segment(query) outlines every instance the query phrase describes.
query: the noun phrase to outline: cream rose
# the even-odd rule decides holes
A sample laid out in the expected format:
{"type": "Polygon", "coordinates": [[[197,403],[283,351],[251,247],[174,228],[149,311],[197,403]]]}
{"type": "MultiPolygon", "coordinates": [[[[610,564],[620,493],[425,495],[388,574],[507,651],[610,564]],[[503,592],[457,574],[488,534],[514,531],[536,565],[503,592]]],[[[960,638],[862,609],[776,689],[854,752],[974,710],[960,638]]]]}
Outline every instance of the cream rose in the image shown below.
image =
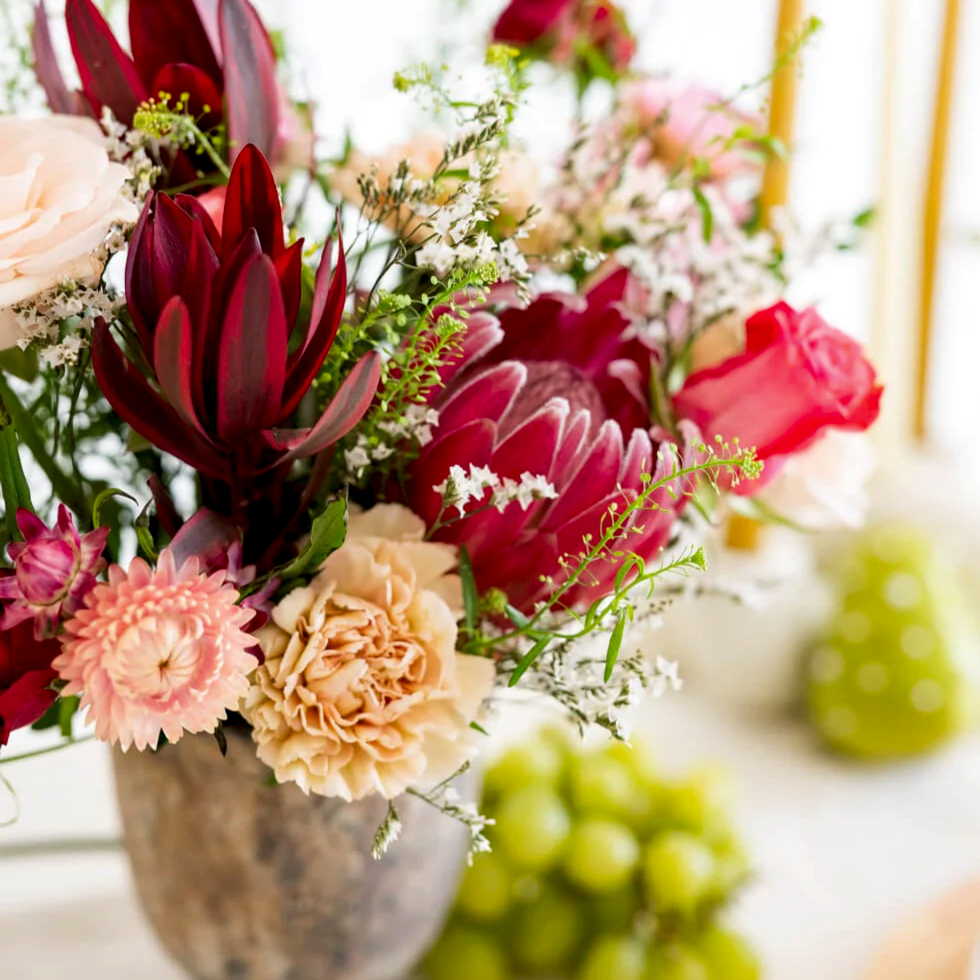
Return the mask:
{"type": "Polygon", "coordinates": [[[121,193],[129,170],[109,159],[101,130],[93,120],[67,116],[26,119],[0,116],[0,350],[14,346],[20,334],[12,308],[68,280],[92,284],[102,274],[103,266],[100,250],[112,225],[135,223],[139,211],[121,193]]]}
{"type": "Polygon", "coordinates": [[[453,547],[423,541],[424,522],[401,505],[383,505],[351,518],[347,542],[327,560],[313,583],[288,594],[273,612],[271,622],[257,634],[266,659],[253,675],[253,685],[241,709],[252,727],[259,758],[273,769],[279,782],[295,781],[304,791],[353,800],[375,793],[391,799],[411,787],[430,787],[449,777],[474,753],[470,726],[492,689],[495,671],[490,660],[456,652],[457,620],[461,615],[462,595],[458,576],[447,574],[457,561],[453,547]]]}

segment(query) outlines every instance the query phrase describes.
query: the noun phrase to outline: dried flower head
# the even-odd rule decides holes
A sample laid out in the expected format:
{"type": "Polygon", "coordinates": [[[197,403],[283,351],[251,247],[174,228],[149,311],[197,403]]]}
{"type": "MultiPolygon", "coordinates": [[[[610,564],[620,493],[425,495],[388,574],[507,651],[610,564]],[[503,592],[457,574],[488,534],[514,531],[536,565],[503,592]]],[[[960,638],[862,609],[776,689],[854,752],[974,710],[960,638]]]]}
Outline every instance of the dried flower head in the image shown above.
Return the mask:
{"type": "Polygon", "coordinates": [[[63,695],[82,694],[81,707],[87,709],[99,739],[140,750],[156,746],[161,733],[174,743],[186,732],[213,732],[228,710],[234,710],[248,689],[247,677],[258,661],[248,650],[256,640],[244,631],[254,612],[238,606],[238,589],[226,583],[224,570],[208,575],[199,572],[199,562],[193,557],[178,568],[170,549],[162,551],[155,570],[137,557],[126,570],[117,565],[110,566],[107,583],[97,585],[86,597],[85,605],[67,625],[62,639],[63,651],[52,665],[66,682],[63,695]]]}

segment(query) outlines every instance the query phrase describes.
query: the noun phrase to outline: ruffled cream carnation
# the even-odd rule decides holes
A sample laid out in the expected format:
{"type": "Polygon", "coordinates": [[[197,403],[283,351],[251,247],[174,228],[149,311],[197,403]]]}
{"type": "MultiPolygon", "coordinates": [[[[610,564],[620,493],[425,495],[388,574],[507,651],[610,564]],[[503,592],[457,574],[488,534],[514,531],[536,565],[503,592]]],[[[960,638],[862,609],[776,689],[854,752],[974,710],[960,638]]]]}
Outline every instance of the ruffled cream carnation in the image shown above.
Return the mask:
{"type": "Polygon", "coordinates": [[[85,597],[85,607],[66,623],[62,652],[52,665],[66,683],[62,696],[79,695],[100,739],[141,750],[156,746],[161,732],[174,743],[186,732],[213,732],[229,710],[235,709],[248,689],[248,675],[256,667],[255,638],[242,630],[255,613],[238,605],[238,588],[225,582],[225,572],[200,573],[197,558],[188,559],[178,570],[170,549],[163,549],[154,570],[140,558],[133,559],[128,571],[115,564],[109,568],[108,582],[95,586],[85,597]]]}
{"type": "Polygon", "coordinates": [[[20,334],[12,307],[45,292],[67,280],[90,284],[98,280],[105,264],[100,252],[112,225],[135,223],[139,211],[122,193],[130,172],[124,165],[110,161],[101,130],[93,120],[66,116],[27,119],[0,116],[0,350],[15,345],[20,334]]]}
{"type": "Polygon", "coordinates": [[[290,593],[273,612],[271,622],[258,633],[266,659],[256,674],[242,711],[252,725],[260,759],[273,768],[279,782],[295,781],[304,791],[355,800],[376,792],[391,799],[411,787],[429,787],[449,777],[473,754],[470,725],[493,688],[494,666],[489,660],[456,652],[457,624],[462,604],[459,577],[447,574],[457,561],[452,547],[423,541],[424,522],[401,505],[383,505],[351,518],[347,542],[327,560],[313,583],[290,593]]]}

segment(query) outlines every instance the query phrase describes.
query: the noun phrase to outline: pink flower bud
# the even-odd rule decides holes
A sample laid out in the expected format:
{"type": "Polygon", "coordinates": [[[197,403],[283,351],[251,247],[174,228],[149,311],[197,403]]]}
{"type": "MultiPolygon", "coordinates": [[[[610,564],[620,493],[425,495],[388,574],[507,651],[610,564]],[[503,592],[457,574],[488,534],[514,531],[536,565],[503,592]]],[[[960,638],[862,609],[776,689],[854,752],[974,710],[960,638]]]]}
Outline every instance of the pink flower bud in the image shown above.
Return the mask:
{"type": "Polygon", "coordinates": [[[80,536],[68,509],[61,504],[57,524],[50,529],[35,515],[23,509],[18,511],[17,522],[24,540],[8,545],[8,555],[14,564],[14,575],[0,579],[0,599],[9,601],[0,616],[0,630],[7,630],[28,619],[35,619],[35,635],[38,639],[53,634],[60,619],[69,617],[80,607],[85,596],[96,583],[96,577],[106,565],[101,556],[109,530],[104,527],[80,536]]]}

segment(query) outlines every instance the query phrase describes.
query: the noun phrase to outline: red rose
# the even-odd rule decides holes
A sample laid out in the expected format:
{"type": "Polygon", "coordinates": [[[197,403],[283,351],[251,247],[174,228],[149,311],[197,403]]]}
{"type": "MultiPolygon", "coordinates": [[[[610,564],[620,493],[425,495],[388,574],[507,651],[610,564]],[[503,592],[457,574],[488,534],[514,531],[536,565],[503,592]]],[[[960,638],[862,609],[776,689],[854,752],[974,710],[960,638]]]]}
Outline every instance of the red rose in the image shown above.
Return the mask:
{"type": "Polygon", "coordinates": [[[57,639],[35,640],[33,621],[26,621],[0,633],[0,747],[5,746],[12,731],[32,724],[39,719],[56,699],[58,694],[49,687],[58,675],[51,667],[52,660],[60,653],[60,643],[57,639]]]}
{"type": "MultiPolygon", "coordinates": [[[[776,462],[778,458],[803,450],[829,428],[864,431],[878,418],[882,390],[873,367],[856,341],[826,323],[813,308],[798,312],[783,302],[753,315],[746,323],[746,351],[691,375],[673,401],[678,416],[694,421],[708,439],[720,434],[727,442],[737,438],[743,447],[755,447],[760,459],[776,462]]],[[[748,492],[761,488],[758,483],[745,485],[748,492]]],[[[768,476],[776,470],[770,465],[768,476]]]]}
{"type": "Polygon", "coordinates": [[[581,46],[588,46],[606,62],[610,70],[619,75],[628,68],[636,49],[635,40],[630,31],[624,14],[612,0],[511,0],[494,27],[493,38],[496,42],[534,49],[538,55],[558,65],[570,66],[590,77],[595,73],[595,66],[582,57],[581,46]]]}
{"type": "Polygon", "coordinates": [[[512,0],[496,23],[493,36],[495,41],[522,46],[531,45],[543,38],[558,27],[560,19],[575,5],[576,0],[512,0]]]}

